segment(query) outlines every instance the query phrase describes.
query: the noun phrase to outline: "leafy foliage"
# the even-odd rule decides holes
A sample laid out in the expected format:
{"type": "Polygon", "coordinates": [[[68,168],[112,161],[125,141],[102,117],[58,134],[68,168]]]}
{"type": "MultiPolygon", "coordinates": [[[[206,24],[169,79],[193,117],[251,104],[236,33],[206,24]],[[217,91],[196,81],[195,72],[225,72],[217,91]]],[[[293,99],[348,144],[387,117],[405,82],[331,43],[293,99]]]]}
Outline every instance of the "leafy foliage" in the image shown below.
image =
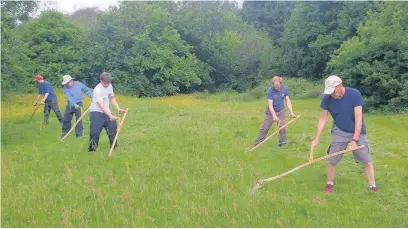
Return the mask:
{"type": "Polygon", "coordinates": [[[195,85],[200,85],[202,81],[208,74],[208,66],[197,59],[190,51],[191,47],[185,43],[174,28],[169,12],[162,8],[157,3],[150,4],[143,2],[123,2],[117,9],[102,15],[92,36],[96,40],[91,53],[96,57],[94,67],[95,72],[108,71],[113,73],[116,85],[125,92],[139,96],[157,96],[173,94],[190,90],[195,85]]]}
{"type": "Polygon", "coordinates": [[[86,51],[88,45],[88,41],[84,36],[84,29],[78,24],[70,20],[61,13],[53,11],[48,11],[41,14],[39,18],[27,22],[21,29],[23,40],[28,45],[30,59],[35,63],[35,74],[40,74],[44,77],[49,80],[55,85],[60,85],[62,75],[68,74],[80,80],[86,72],[89,58],[86,51]]]}
{"type": "Polygon", "coordinates": [[[221,89],[233,89],[238,91],[242,91],[257,86],[263,78],[275,72],[278,66],[276,61],[279,55],[279,50],[272,43],[268,36],[245,24],[235,11],[235,7],[227,2],[183,2],[176,17],[176,26],[182,37],[185,41],[194,47],[193,51],[200,60],[207,63],[212,67],[210,84],[206,88],[210,90],[221,89]]]}
{"type": "Polygon", "coordinates": [[[328,66],[328,71],[340,73],[344,79],[346,84],[360,89],[363,94],[367,97],[367,102],[370,107],[379,108],[385,108],[393,111],[402,109],[408,107],[408,42],[406,38],[408,37],[408,8],[406,3],[402,2],[376,3],[376,11],[370,11],[364,22],[358,29],[358,35],[344,42],[330,62],[328,66]]]}
{"type": "Polygon", "coordinates": [[[282,38],[283,34],[284,28],[285,23],[290,16],[295,6],[295,2],[277,1],[244,1],[242,11],[241,13],[244,20],[255,26],[258,29],[268,32],[273,41],[277,41],[282,38]]]}
{"type": "Polygon", "coordinates": [[[29,84],[28,77],[32,75],[33,73],[34,64],[28,56],[30,54],[26,44],[22,40],[21,36],[16,29],[17,29],[18,25],[29,19],[31,14],[37,7],[37,2],[12,2],[10,1],[6,2],[2,1],[1,4],[1,84],[2,94],[8,92],[12,89],[17,90],[27,90],[29,84]]]}
{"type": "Polygon", "coordinates": [[[234,1],[180,1],[176,2],[124,1],[106,11],[99,11],[95,8],[81,9],[67,16],[54,11],[44,11],[36,18],[31,18],[38,6],[36,2],[1,2],[2,42],[2,93],[14,90],[28,91],[34,74],[42,74],[55,85],[60,85],[61,75],[69,74],[91,86],[95,86],[102,71],[112,72],[116,89],[127,94],[137,96],[160,96],[199,91],[235,91],[249,93],[273,75],[279,75],[317,80],[321,80],[330,74],[336,73],[343,77],[348,86],[357,87],[367,99],[367,105],[372,108],[384,108],[396,110],[407,106],[407,79],[406,16],[408,2],[375,3],[371,2],[263,2],[244,1],[242,9],[234,1]]]}

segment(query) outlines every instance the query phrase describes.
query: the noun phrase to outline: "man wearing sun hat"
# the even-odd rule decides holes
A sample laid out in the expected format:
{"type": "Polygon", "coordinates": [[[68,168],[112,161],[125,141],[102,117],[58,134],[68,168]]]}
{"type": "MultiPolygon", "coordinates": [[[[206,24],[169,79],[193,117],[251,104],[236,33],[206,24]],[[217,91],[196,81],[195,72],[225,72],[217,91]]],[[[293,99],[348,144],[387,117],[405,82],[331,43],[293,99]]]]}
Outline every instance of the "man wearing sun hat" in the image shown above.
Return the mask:
{"type": "Polygon", "coordinates": [[[62,121],[62,118],[60,110],[59,110],[57,98],[55,91],[50,82],[44,80],[42,76],[37,74],[34,78],[34,82],[35,81],[39,84],[38,89],[38,96],[35,102],[34,101],[34,106],[37,106],[38,102],[42,95],[43,97],[44,95],[43,101],[42,99],[41,104],[44,104],[44,124],[46,125],[48,124],[49,114],[51,110],[52,109],[55,113],[61,125],[62,121]]]}
{"type": "MultiPolygon", "coordinates": [[[[83,93],[90,97],[92,100],[92,93],[90,89],[85,85],[79,81],[75,81],[70,75],[64,75],[63,78],[62,83],[64,86],[63,90],[65,95],[67,99],[67,104],[64,115],[62,129],[62,139],[66,135],[71,128],[71,123],[74,113],[78,121],[81,115],[81,107],[83,107],[83,93]]],[[[75,128],[76,136],[77,138],[82,137],[83,131],[82,119],[75,128]]]]}
{"type": "MultiPolygon", "coordinates": [[[[327,78],[325,82],[324,96],[320,105],[322,109],[320,119],[318,123],[317,132],[312,144],[315,149],[319,143],[320,137],[325,125],[327,118],[329,112],[334,121],[331,131],[331,143],[327,153],[339,152],[348,148],[354,148],[361,144],[366,146],[361,149],[353,151],[355,161],[364,164],[364,172],[367,177],[370,191],[377,192],[378,190],[375,183],[374,170],[370,152],[368,139],[366,133],[366,127],[362,111],[364,103],[361,93],[357,89],[344,87],[340,77],[333,75],[327,78]]],[[[327,183],[325,187],[325,192],[332,192],[334,188],[334,181],[336,165],[339,163],[344,154],[328,158],[327,183]]]]}

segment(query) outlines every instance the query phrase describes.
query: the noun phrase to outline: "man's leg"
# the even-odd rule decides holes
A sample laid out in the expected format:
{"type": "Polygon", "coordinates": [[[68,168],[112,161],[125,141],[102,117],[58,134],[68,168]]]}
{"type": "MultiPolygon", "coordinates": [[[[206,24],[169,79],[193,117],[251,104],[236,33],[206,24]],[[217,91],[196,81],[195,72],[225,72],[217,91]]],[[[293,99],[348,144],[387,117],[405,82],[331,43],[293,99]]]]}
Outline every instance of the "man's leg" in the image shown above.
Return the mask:
{"type": "Polygon", "coordinates": [[[51,108],[49,104],[47,103],[45,103],[44,106],[44,125],[47,125],[48,124],[49,116],[51,108]]]}
{"type": "Polygon", "coordinates": [[[334,183],[335,175],[336,168],[336,164],[330,164],[329,162],[327,170],[327,183],[335,184],[334,183]]]}
{"type": "MultiPolygon", "coordinates": [[[[280,129],[279,136],[279,146],[282,146],[286,144],[287,142],[287,127],[286,127],[281,130],[280,129]]],[[[285,110],[283,110],[279,112],[278,111],[277,115],[280,121],[280,125],[279,128],[280,128],[287,123],[286,122],[285,110]]]]}
{"type": "Polygon", "coordinates": [[[273,123],[273,118],[269,111],[267,111],[266,115],[265,113],[264,121],[260,128],[258,137],[256,138],[255,142],[255,146],[262,142],[265,139],[268,132],[270,128],[273,123]]]}
{"type": "Polygon", "coordinates": [[[376,187],[375,178],[374,168],[373,165],[372,161],[370,162],[364,163],[364,172],[367,177],[368,181],[370,187],[376,187]]]}
{"type": "Polygon", "coordinates": [[[327,182],[325,188],[325,192],[332,192],[334,188],[334,180],[335,176],[336,164],[330,164],[329,162],[327,169],[327,182]]]}
{"type": "MultiPolygon", "coordinates": [[[[113,143],[113,142],[117,132],[117,126],[118,128],[117,121],[115,120],[110,121],[108,117],[108,121],[105,122],[105,129],[109,138],[111,148],[113,143]]],[[[118,139],[115,144],[114,148],[116,148],[118,144],[118,139]]]]}
{"type": "MultiPolygon", "coordinates": [[[[83,134],[83,128],[82,119],[77,125],[75,128],[76,136],[78,138],[82,136],[83,134]]],[[[80,109],[75,109],[75,113],[76,119],[77,120],[81,117],[82,113],[81,114],[81,109],[79,108],[80,109]]]]}
{"type": "Polygon", "coordinates": [[[67,106],[64,113],[62,128],[62,135],[61,139],[63,137],[67,134],[71,127],[71,123],[73,115],[73,113],[68,104],[67,106]]]}
{"type": "Polygon", "coordinates": [[[359,145],[365,145],[365,147],[361,149],[357,150],[353,152],[355,161],[357,162],[364,163],[364,173],[367,177],[370,188],[375,187],[376,187],[375,181],[374,168],[371,157],[371,154],[367,135],[360,135],[359,145]]]}
{"type": "Polygon", "coordinates": [[[53,110],[56,115],[58,120],[60,123],[61,125],[62,123],[62,116],[58,106],[58,102],[57,101],[53,101],[51,102],[50,103],[51,109],[53,110]]]}
{"type": "Polygon", "coordinates": [[[91,112],[90,115],[90,141],[88,149],[89,152],[92,152],[96,150],[98,145],[99,141],[100,134],[104,126],[104,122],[105,122],[104,118],[104,114],[99,112],[91,112]]]}
{"type": "MultiPolygon", "coordinates": [[[[331,142],[330,146],[328,150],[328,154],[335,153],[346,149],[349,142],[348,138],[349,138],[348,133],[345,133],[341,131],[338,127],[334,126],[331,131],[332,135],[331,142]]],[[[341,154],[336,156],[328,158],[327,179],[327,183],[325,189],[326,192],[332,192],[334,187],[334,183],[336,166],[341,160],[344,154],[341,154]]]]}

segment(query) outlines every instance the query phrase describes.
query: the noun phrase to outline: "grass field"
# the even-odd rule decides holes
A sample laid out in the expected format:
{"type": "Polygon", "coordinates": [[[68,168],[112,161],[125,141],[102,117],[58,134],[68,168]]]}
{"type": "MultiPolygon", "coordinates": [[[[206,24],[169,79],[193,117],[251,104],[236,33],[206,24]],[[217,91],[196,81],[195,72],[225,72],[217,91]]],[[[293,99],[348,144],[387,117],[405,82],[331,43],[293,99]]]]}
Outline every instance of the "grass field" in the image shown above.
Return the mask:
{"type": "MultiPolygon", "coordinates": [[[[303,116],[289,126],[288,145],[283,148],[277,147],[277,138],[273,138],[253,152],[244,153],[253,143],[262,120],[266,103],[263,99],[246,102],[219,95],[196,94],[161,98],[148,98],[140,99],[118,96],[119,105],[130,109],[119,137],[119,147],[112,157],[107,157],[109,146],[106,133],[102,132],[99,150],[95,153],[88,153],[89,115],[84,118],[84,138],[76,139],[73,134],[63,143],[59,142],[61,131],[53,112],[50,117],[50,124],[42,128],[42,111],[38,111],[31,123],[27,123],[33,108],[30,102],[34,100],[35,95],[18,96],[1,105],[2,130],[1,135],[1,227],[8,227],[408,227],[408,115],[365,115],[374,163],[379,194],[367,191],[367,182],[360,164],[356,164],[350,154],[345,156],[338,167],[334,192],[330,194],[323,193],[326,176],[326,161],[312,165],[279,180],[265,184],[254,196],[250,196],[250,189],[259,179],[274,176],[306,162],[320,112],[318,99],[293,99],[294,111],[303,116]]],[[[324,156],[329,142],[329,122],[315,155],[324,156]]],[[[61,111],[65,109],[63,96],[59,94],[61,111]]]]}

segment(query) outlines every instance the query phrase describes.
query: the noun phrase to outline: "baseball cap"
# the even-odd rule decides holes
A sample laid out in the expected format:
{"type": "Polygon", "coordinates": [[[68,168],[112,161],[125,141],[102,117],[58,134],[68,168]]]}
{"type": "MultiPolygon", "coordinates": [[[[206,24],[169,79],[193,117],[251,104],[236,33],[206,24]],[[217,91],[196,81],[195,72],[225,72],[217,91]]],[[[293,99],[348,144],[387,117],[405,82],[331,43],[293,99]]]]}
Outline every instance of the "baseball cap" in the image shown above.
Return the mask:
{"type": "Polygon", "coordinates": [[[342,84],[342,82],[341,78],[335,75],[330,75],[325,81],[325,85],[324,94],[332,94],[335,89],[335,87],[341,84],[342,84]]]}
{"type": "Polygon", "coordinates": [[[37,81],[43,80],[43,77],[42,76],[38,74],[38,76],[37,74],[34,78],[35,81],[37,81]]]}
{"type": "Polygon", "coordinates": [[[63,78],[62,84],[64,85],[70,81],[74,79],[75,78],[73,78],[69,75],[64,75],[63,78]]]}

